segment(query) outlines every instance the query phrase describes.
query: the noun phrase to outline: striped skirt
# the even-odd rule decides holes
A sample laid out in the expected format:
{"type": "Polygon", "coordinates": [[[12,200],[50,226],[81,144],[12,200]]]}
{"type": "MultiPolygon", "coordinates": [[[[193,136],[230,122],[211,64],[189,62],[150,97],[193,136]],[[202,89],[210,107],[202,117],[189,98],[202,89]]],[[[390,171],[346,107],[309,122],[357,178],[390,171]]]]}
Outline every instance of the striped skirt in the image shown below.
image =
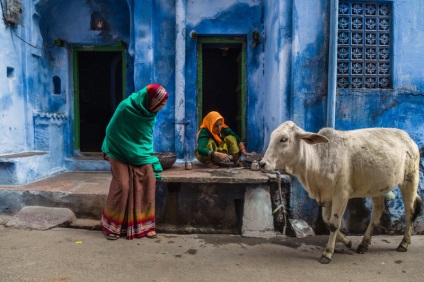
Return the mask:
{"type": "Polygon", "coordinates": [[[148,232],[155,231],[155,201],[156,179],[153,172],[152,166],[149,164],[141,166],[134,166],[106,156],[110,163],[112,175],[112,179],[105,207],[103,211],[101,223],[103,231],[107,234],[115,234],[128,239],[139,238],[146,236],[148,232]]]}

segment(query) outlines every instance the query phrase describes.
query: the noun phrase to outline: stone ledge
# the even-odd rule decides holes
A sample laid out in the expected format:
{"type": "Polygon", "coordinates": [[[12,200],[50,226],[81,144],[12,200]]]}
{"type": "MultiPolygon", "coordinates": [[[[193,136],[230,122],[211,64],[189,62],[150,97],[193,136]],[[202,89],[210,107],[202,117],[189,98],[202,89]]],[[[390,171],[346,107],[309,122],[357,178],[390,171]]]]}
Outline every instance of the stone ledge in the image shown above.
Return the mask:
{"type": "Polygon", "coordinates": [[[12,154],[0,155],[0,162],[9,161],[16,159],[30,157],[47,154],[49,152],[39,151],[29,151],[27,152],[14,153],[12,154]]]}
{"type": "Polygon", "coordinates": [[[260,171],[254,171],[247,168],[230,168],[208,169],[198,162],[193,162],[193,170],[186,170],[183,164],[175,164],[169,169],[164,170],[161,174],[162,178],[161,182],[201,183],[207,184],[210,183],[235,184],[253,184],[268,183],[270,179],[268,176],[260,171]]]}

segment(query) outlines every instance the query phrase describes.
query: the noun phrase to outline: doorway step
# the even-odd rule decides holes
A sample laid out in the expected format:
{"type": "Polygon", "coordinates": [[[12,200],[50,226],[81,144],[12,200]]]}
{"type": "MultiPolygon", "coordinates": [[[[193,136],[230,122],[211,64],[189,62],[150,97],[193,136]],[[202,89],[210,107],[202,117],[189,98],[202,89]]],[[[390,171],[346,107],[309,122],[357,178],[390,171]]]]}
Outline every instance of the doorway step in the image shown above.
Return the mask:
{"type": "Polygon", "coordinates": [[[103,155],[102,152],[82,152],[77,155],[70,158],[65,158],[65,166],[68,171],[73,172],[81,172],[85,171],[90,172],[90,171],[95,172],[110,172],[110,165],[108,161],[103,159],[103,155]]]}

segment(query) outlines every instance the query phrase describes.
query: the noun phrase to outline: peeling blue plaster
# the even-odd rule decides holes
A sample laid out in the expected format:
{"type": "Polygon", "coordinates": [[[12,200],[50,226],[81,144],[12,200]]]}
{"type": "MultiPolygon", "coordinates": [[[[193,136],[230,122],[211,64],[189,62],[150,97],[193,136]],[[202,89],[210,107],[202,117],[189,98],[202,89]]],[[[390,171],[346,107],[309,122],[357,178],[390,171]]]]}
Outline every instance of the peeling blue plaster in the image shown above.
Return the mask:
{"type": "MultiPolygon", "coordinates": [[[[40,148],[50,151],[50,155],[32,159],[32,165],[25,168],[28,181],[63,168],[65,158],[73,155],[73,116],[72,45],[113,45],[120,39],[128,46],[127,59],[127,95],[151,82],[162,83],[171,95],[167,105],[158,115],[154,133],[154,147],[156,151],[175,151],[175,3],[164,0],[117,1],[107,0],[41,0],[35,1],[23,0],[25,24],[16,26],[12,31],[9,26],[0,30],[0,36],[4,49],[0,56],[3,67],[14,68],[14,77],[0,77],[0,102],[1,122],[0,153],[30,151],[40,148]],[[111,25],[108,31],[90,31],[89,26],[89,14],[96,9],[102,11],[111,25]],[[45,121],[48,125],[35,124],[34,112],[55,113],[63,112],[66,117],[59,126],[52,120],[45,121]],[[52,93],[52,76],[61,77],[63,88],[58,96],[52,93]],[[13,31],[35,45],[47,44],[51,49],[34,49],[13,35],[13,31]],[[65,41],[65,47],[51,47],[55,37],[65,41]],[[39,167],[31,166],[41,162],[39,167]]],[[[190,153],[194,151],[197,128],[196,105],[197,101],[196,78],[196,41],[189,36],[193,30],[200,36],[241,36],[247,39],[247,132],[248,150],[264,152],[271,131],[281,122],[292,119],[307,130],[316,132],[325,124],[327,88],[329,1],[317,0],[312,7],[309,1],[255,0],[215,1],[187,2],[185,77],[186,139],[185,150],[190,153]],[[261,33],[261,44],[256,48],[251,48],[253,30],[261,33]]],[[[394,1],[393,89],[389,91],[339,91],[336,100],[336,128],[344,130],[368,127],[398,127],[408,132],[422,150],[424,143],[424,74],[422,66],[423,49],[422,18],[419,13],[423,8],[422,0],[394,1]]],[[[295,216],[316,220],[317,207],[301,189],[292,195],[292,211],[295,216]]],[[[396,200],[390,204],[393,221],[400,221],[402,208],[396,200]]],[[[423,194],[423,165],[421,165],[420,193],[423,194]]]]}
{"type": "MultiPolygon", "coordinates": [[[[191,71],[186,71],[186,119],[191,122],[186,128],[186,133],[189,138],[188,144],[193,151],[195,147],[195,138],[197,131],[196,98],[196,52],[197,42],[191,39],[190,35],[191,31],[195,31],[199,36],[245,36],[247,41],[247,87],[248,91],[247,96],[247,142],[249,151],[259,151],[262,147],[263,142],[262,137],[256,133],[262,131],[262,113],[254,111],[256,105],[259,101],[258,97],[262,96],[263,90],[258,86],[262,84],[263,78],[263,44],[254,49],[250,48],[253,42],[251,36],[252,32],[257,30],[262,32],[263,20],[263,8],[259,5],[251,6],[245,3],[237,3],[220,12],[212,17],[206,18],[201,17],[198,24],[194,26],[188,24],[186,31],[186,53],[187,57],[186,62],[186,68],[191,71]]],[[[189,18],[195,18],[199,16],[194,13],[186,16],[189,18]]],[[[193,19],[192,22],[198,22],[193,19]]]]}

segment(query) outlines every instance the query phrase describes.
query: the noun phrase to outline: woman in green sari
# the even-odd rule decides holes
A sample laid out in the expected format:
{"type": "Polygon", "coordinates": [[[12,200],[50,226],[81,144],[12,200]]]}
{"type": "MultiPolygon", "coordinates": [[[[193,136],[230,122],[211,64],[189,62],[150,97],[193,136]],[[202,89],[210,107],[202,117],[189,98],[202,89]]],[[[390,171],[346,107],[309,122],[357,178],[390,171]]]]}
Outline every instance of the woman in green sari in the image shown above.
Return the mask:
{"type": "Polygon", "coordinates": [[[158,159],[153,153],[153,129],[158,111],[162,109],[166,103],[169,95],[165,89],[159,84],[150,84],[141,90],[132,94],[119,104],[106,129],[106,135],[102,147],[105,158],[110,162],[112,178],[105,207],[102,214],[101,226],[108,240],[115,240],[124,235],[128,239],[147,237],[156,238],[155,219],[155,200],[156,178],[160,178],[161,166],[158,159]]]}

